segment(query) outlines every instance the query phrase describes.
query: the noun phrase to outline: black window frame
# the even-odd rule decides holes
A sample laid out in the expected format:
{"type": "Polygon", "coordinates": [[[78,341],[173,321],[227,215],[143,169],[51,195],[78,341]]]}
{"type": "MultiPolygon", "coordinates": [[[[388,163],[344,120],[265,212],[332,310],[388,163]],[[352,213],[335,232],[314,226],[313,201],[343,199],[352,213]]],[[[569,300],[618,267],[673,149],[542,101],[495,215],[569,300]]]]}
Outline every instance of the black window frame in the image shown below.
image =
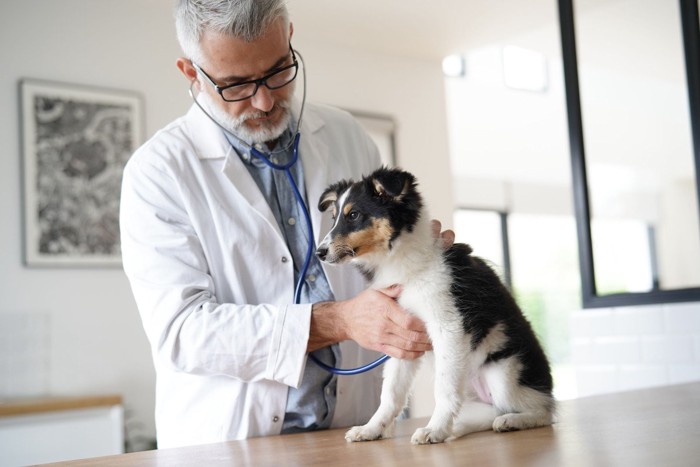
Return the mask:
{"type": "MultiPolygon", "coordinates": [[[[581,276],[582,303],[584,308],[628,306],[651,304],[700,301],[700,287],[668,290],[654,289],[648,292],[635,292],[604,295],[598,295],[596,288],[590,223],[591,219],[586,168],[575,35],[573,0],[558,0],[562,51],[572,169],[574,198],[581,276]]],[[[679,0],[686,69],[692,139],[695,165],[696,195],[700,205],[700,38],[697,0],[679,0]]]]}

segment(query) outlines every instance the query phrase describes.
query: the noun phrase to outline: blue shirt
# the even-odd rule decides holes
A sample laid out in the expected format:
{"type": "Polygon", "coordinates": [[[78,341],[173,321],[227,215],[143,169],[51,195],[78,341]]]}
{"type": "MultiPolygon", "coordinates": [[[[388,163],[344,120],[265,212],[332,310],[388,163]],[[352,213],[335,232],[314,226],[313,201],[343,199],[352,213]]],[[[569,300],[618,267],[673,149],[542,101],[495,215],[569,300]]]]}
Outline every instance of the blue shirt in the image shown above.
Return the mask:
{"type": "MultiPolygon", "coordinates": [[[[251,153],[248,147],[239,143],[236,139],[227,134],[225,135],[242,160],[268,203],[284,237],[293,259],[294,269],[294,286],[296,287],[306,256],[311,232],[307,232],[307,225],[303,211],[296,198],[285,171],[273,169],[251,153]]],[[[289,388],[285,417],[281,433],[290,433],[329,428],[333,417],[336,403],[337,377],[323,370],[307,359],[300,388],[289,388]]],[[[315,303],[334,299],[320,262],[313,252],[302,290],[300,303],[315,303]]],[[[292,157],[292,135],[288,128],[279,139],[274,151],[270,154],[265,144],[256,148],[276,164],[286,164],[292,157]]],[[[333,366],[340,361],[340,350],[338,344],[312,352],[315,357],[327,364],[333,366]]],[[[298,161],[289,169],[307,206],[302,166],[302,162],[298,161]]]]}

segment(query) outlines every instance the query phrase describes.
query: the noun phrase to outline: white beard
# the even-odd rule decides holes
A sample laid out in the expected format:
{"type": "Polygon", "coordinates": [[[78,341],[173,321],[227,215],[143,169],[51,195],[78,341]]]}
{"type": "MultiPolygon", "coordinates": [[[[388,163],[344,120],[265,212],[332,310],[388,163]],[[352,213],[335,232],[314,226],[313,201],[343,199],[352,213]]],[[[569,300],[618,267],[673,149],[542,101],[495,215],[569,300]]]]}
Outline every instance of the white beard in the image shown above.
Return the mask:
{"type": "MultiPolygon", "coordinates": [[[[242,114],[237,117],[232,116],[220,107],[208,93],[200,92],[197,98],[202,106],[208,111],[215,120],[230,132],[251,145],[271,142],[275,140],[287,129],[291,116],[291,97],[286,100],[280,100],[275,102],[275,107],[280,108],[283,112],[283,118],[276,124],[267,123],[255,129],[248,128],[245,123],[248,119],[264,117],[265,112],[259,111],[252,111],[242,114]]],[[[295,84],[290,82],[289,87],[295,84]]],[[[290,95],[293,95],[293,88],[290,95]]]]}

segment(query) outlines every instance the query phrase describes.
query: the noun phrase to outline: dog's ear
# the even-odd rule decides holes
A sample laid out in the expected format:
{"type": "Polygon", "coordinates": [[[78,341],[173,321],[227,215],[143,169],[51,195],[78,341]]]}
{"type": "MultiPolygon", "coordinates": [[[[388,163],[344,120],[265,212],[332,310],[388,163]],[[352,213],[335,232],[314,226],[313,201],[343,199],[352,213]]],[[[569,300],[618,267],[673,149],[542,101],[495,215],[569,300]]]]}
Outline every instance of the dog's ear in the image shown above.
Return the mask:
{"type": "Polygon", "coordinates": [[[339,195],[341,194],[353,183],[352,180],[343,180],[329,186],[323,193],[319,199],[318,208],[321,212],[325,212],[330,206],[335,204],[338,199],[339,195]]]}
{"type": "Polygon", "coordinates": [[[336,191],[329,188],[321,196],[318,204],[318,208],[321,212],[325,212],[330,206],[336,202],[338,198],[338,194],[336,191]]]}
{"type": "Polygon", "coordinates": [[[410,173],[402,170],[382,168],[376,171],[370,176],[375,193],[381,198],[397,201],[400,201],[415,185],[415,177],[410,173]]]}

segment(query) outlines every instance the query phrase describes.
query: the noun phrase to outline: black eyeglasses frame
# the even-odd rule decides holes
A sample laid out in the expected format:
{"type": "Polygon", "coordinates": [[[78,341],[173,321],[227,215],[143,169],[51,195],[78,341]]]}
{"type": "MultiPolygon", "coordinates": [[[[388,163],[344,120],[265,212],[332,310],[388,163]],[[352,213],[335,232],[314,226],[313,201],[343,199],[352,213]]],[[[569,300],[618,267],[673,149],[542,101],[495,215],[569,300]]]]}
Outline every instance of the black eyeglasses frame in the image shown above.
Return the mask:
{"type": "Polygon", "coordinates": [[[229,102],[238,102],[252,98],[258,91],[261,85],[263,85],[271,90],[283,88],[296,79],[298,72],[298,60],[290,42],[289,47],[292,57],[292,64],[276,70],[269,74],[258,79],[245,81],[225,86],[220,86],[198,65],[193,61],[191,62],[194,68],[205,77],[224,101],[229,102]],[[223,93],[228,89],[240,86],[245,86],[251,84],[255,84],[255,88],[251,95],[243,98],[235,99],[228,99],[224,97],[223,93]],[[292,68],[296,71],[290,80],[279,86],[270,86],[267,81],[274,76],[292,68]]]}

